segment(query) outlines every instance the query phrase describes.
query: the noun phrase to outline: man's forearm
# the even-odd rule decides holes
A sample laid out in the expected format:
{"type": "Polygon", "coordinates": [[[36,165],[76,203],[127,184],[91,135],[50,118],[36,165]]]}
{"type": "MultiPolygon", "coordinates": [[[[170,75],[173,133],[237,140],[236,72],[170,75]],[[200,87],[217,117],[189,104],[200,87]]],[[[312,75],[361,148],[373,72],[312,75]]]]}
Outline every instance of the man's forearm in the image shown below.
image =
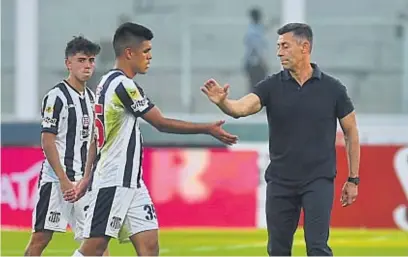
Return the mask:
{"type": "Polygon", "coordinates": [[[345,135],[345,145],[348,159],[349,169],[349,177],[358,177],[359,175],[360,153],[360,148],[359,137],[357,129],[354,129],[350,131],[345,135]]]}
{"type": "Polygon", "coordinates": [[[174,119],[170,119],[166,118],[157,128],[159,131],[167,133],[188,134],[206,134],[209,132],[210,124],[204,124],[188,122],[174,119]]]}
{"type": "Polygon", "coordinates": [[[87,158],[84,175],[84,179],[89,179],[91,174],[92,168],[96,158],[96,144],[95,140],[93,140],[90,145],[90,146],[87,158]]]}
{"type": "Polygon", "coordinates": [[[66,174],[62,166],[60,161],[59,156],[55,143],[49,142],[44,144],[43,145],[43,149],[47,159],[54,171],[59,179],[60,180],[64,179],[66,178],[66,174]]]}
{"type": "Polygon", "coordinates": [[[221,112],[222,111],[226,114],[232,117],[237,118],[241,117],[242,115],[240,112],[240,110],[237,103],[237,100],[225,99],[224,101],[216,105],[220,108],[221,112]]]}

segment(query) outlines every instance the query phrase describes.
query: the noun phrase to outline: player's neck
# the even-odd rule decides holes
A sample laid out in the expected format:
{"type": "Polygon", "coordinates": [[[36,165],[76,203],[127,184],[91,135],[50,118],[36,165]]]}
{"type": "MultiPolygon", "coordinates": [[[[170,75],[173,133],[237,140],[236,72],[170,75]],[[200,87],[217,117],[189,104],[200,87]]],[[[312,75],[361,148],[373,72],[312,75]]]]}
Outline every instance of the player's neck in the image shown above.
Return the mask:
{"type": "Polygon", "coordinates": [[[291,74],[294,79],[301,85],[303,85],[307,80],[311,78],[313,73],[313,69],[310,63],[311,62],[301,62],[303,63],[299,63],[299,64],[294,70],[290,71],[291,74]]]}
{"type": "Polygon", "coordinates": [[[119,59],[115,61],[114,69],[118,69],[122,71],[128,78],[132,78],[137,74],[133,72],[133,71],[129,66],[124,64],[120,59],[119,59]]]}
{"type": "Polygon", "coordinates": [[[82,93],[85,91],[86,82],[82,82],[70,76],[69,75],[67,79],[66,79],[70,86],[72,87],[79,92],[82,93]]]}

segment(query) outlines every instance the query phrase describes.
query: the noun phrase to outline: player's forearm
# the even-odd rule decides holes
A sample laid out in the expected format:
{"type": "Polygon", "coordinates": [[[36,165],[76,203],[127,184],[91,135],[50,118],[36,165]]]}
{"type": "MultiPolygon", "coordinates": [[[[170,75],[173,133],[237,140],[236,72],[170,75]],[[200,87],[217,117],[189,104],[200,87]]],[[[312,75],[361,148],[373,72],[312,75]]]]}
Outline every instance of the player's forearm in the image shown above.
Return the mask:
{"type": "Polygon", "coordinates": [[[237,100],[226,99],[216,105],[226,114],[230,116],[235,118],[239,118],[244,116],[244,112],[243,114],[242,109],[239,105],[237,100]]]}
{"type": "Polygon", "coordinates": [[[178,120],[165,118],[155,127],[161,132],[169,133],[186,134],[206,134],[209,132],[210,124],[202,124],[189,122],[178,120]]]}
{"type": "Polygon", "coordinates": [[[96,144],[95,140],[93,140],[90,145],[90,146],[87,158],[86,167],[85,165],[84,179],[89,179],[92,171],[92,168],[96,158],[96,144]]]}
{"type": "Polygon", "coordinates": [[[63,167],[61,164],[58,152],[55,143],[55,141],[49,140],[44,140],[43,138],[42,144],[45,155],[47,159],[47,160],[56,174],[59,180],[67,179],[67,177],[63,167]]]}
{"type": "Polygon", "coordinates": [[[349,169],[349,177],[358,177],[359,175],[360,153],[360,148],[359,137],[357,128],[353,128],[348,131],[345,135],[345,145],[348,159],[349,169]]]}

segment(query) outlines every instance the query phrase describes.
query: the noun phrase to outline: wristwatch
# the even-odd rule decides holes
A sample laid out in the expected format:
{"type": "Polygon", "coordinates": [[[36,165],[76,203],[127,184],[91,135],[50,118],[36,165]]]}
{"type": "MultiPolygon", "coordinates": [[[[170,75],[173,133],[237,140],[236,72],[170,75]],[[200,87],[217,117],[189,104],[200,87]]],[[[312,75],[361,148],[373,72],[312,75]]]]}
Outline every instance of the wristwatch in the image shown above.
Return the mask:
{"type": "Polygon", "coordinates": [[[347,181],[356,185],[359,185],[360,181],[359,177],[348,177],[348,180],[347,181]]]}

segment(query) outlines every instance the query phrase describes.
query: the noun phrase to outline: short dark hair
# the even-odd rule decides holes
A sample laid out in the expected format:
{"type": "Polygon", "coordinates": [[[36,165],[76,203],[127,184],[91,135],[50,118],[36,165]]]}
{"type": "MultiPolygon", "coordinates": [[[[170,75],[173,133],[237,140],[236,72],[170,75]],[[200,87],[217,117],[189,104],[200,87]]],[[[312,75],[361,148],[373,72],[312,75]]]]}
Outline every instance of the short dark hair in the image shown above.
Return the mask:
{"type": "Polygon", "coordinates": [[[91,41],[87,39],[82,36],[75,36],[72,40],[67,43],[65,51],[65,58],[76,55],[78,53],[84,53],[84,54],[89,56],[94,55],[98,55],[100,52],[101,48],[99,44],[94,43],[91,41]]]}
{"type": "Polygon", "coordinates": [[[277,30],[277,35],[282,35],[287,33],[292,32],[295,37],[305,39],[309,41],[312,50],[313,40],[313,32],[310,26],[306,24],[302,23],[288,23],[283,26],[277,30]]]}
{"type": "Polygon", "coordinates": [[[252,8],[250,11],[250,16],[253,22],[258,23],[259,23],[262,17],[262,14],[259,8],[252,8]]]}
{"type": "Polygon", "coordinates": [[[123,53],[124,49],[136,44],[140,43],[142,41],[146,40],[150,40],[153,38],[153,34],[151,30],[139,24],[127,22],[119,26],[115,32],[113,40],[113,46],[115,53],[116,57],[120,56],[123,53]]]}

